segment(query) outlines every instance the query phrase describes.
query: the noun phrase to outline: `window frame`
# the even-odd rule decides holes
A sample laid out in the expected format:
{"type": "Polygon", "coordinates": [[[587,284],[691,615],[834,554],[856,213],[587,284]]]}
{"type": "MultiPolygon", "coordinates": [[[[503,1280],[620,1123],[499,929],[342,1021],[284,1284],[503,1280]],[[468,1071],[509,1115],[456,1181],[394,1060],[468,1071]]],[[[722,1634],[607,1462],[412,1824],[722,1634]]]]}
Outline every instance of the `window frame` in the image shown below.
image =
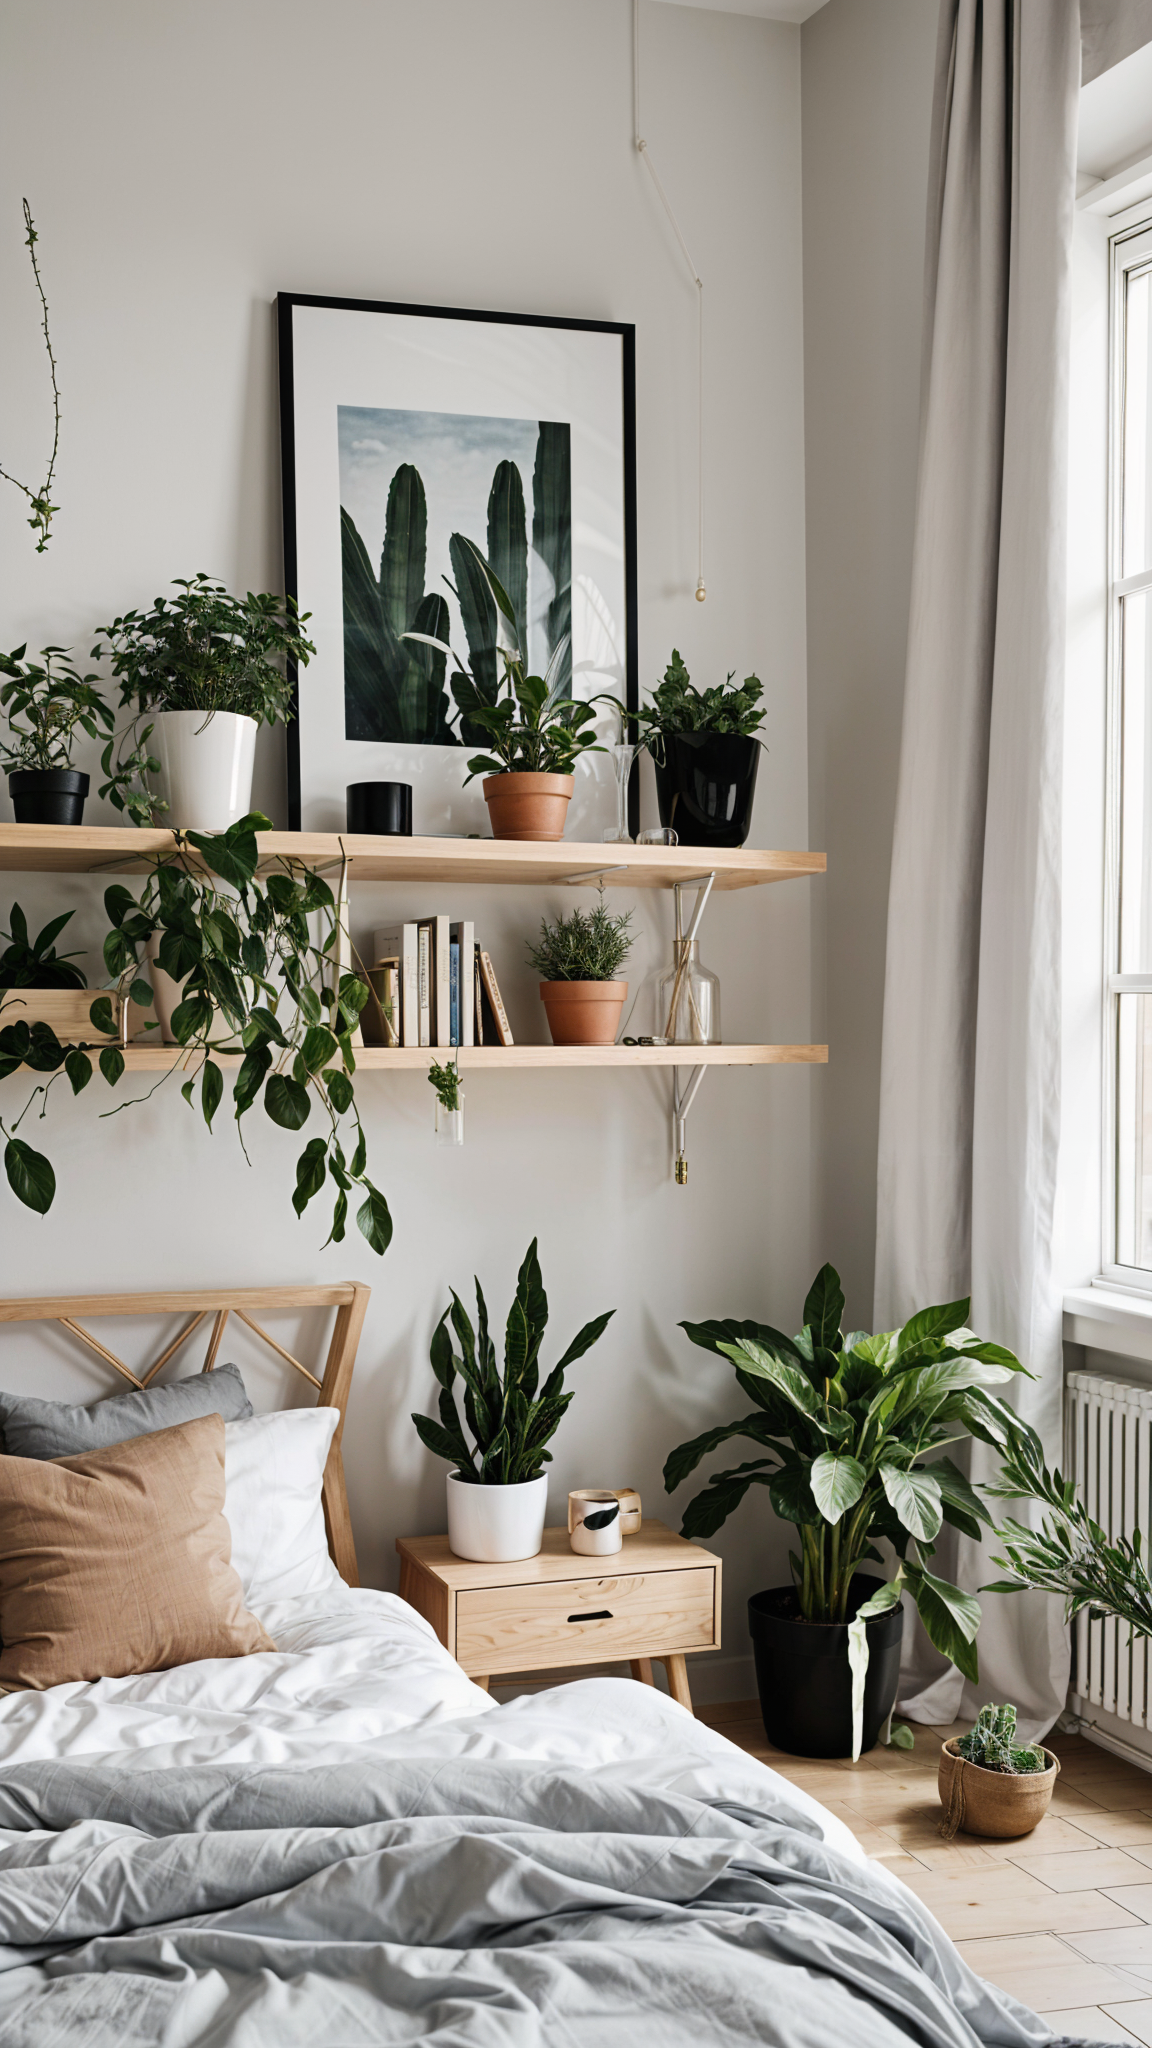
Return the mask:
{"type": "Polygon", "coordinates": [[[1125,356],[1126,352],[1125,296],[1129,273],[1152,266],[1152,199],[1144,199],[1118,219],[1109,238],[1108,459],[1106,567],[1106,739],[1104,956],[1102,983],[1103,1074],[1102,1243],[1101,1279],[1132,1293],[1152,1295],[1152,1268],[1121,1264],[1117,1258],[1121,1150],[1119,1120],[1120,998],[1127,994],[1152,994],[1152,972],[1120,972],[1123,809],[1123,599],[1147,589],[1152,608],[1152,565],[1126,578],[1123,573],[1124,433],[1125,356]]]}

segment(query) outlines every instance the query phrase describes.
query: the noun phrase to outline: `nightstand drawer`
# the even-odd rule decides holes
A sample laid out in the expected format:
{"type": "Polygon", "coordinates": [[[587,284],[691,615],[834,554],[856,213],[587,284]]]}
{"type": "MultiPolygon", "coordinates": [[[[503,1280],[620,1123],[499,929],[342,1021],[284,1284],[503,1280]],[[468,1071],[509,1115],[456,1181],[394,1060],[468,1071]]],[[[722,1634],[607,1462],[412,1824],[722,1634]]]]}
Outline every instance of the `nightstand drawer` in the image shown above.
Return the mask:
{"type": "Polygon", "coordinates": [[[485,1674],[653,1656],[712,1647],[717,1635],[715,1568],[705,1567],[614,1577],[608,1576],[462,1590],[457,1594],[455,1654],[465,1670],[485,1674]]]}

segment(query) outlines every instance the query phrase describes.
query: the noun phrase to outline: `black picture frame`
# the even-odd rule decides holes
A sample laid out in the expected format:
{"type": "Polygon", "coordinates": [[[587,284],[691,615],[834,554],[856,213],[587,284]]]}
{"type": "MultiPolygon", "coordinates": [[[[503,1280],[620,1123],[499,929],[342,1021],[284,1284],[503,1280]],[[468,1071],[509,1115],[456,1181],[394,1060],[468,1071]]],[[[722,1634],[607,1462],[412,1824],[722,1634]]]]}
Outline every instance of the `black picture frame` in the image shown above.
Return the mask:
{"type": "MultiPolygon", "coordinates": [[[[274,301],[279,393],[284,578],[286,595],[300,604],[306,601],[299,588],[297,517],[297,449],[293,319],[297,308],[315,308],[376,315],[398,315],[521,327],[559,329],[619,336],[621,341],[623,494],[625,699],[630,739],[637,738],[638,677],[635,324],[627,323],[332,296],[281,292],[274,301]]],[[[294,663],[289,671],[294,711],[286,727],[289,830],[300,830],[302,808],[298,677],[294,663]]],[[[634,763],[628,798],[629,830],[635,838],[639,822],[639,765],[634,763]]]]}

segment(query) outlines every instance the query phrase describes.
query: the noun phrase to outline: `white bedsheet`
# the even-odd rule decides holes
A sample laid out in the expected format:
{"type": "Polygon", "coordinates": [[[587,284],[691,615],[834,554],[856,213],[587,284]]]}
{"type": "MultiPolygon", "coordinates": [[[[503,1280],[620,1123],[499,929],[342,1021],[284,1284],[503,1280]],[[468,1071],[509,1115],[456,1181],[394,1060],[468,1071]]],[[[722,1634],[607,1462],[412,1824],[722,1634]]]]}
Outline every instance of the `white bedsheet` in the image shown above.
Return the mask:
{"type": "Polygon", "coordinates": [[[417,1612],[392,1594],[341,1586],[320,1596],[254,1608],[278,1647],[274,1653],[199,1662],[144,1676],[65,1685],[0,1699],[0,1766],[49,1758],[99,1756],[122,1762],[126,1751],[143,1770],[198,1762],[319,1763],[357,1754],[527,1759],[593,1766],[659,1757],[680,1762],[698,1787],[702,1770],[719,1796],[763,1805],[767,1780],[774,1797],[817,1820],[828,1843],[855,1856],[863,1855],[847,1827],[810,1797],[750,1757],[656,1690],[627,1680],[588,1679],[498,1704],[467,1678],[417,1612]]]}

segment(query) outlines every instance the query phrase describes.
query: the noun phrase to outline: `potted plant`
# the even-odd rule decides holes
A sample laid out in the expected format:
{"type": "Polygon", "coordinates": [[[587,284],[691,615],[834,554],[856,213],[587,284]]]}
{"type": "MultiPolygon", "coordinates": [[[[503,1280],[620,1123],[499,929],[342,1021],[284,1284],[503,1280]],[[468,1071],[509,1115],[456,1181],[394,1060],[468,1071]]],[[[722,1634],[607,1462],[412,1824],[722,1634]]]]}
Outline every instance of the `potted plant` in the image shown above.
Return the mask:
{"type": "Polygon", "coordinates": [[[543,918],[538,943],[527,942],[528,959],[540,976],[539,993],[544,1005],[553,1044],[614,1044],[629,984],[616,978],[634,942],[628,931],[632,912],[614,917],[607,912],[602,898],[588,913],[577,908],[552,922],[543,918]]]}
{"type": "Polygon", "coordinates": [[[434,1130],[437,1145],[460,1148],[464,1142],[464,1095],[460,1086],[458,1056],[452,1063],[442,1064],[433,1061],[429,1068],[428,1079],[435,1092],[434,1130]]]}
{"type": "Polygon", "coordinates": [[[114,714],[99,691],[95,675],[82,676],[65,658],[71,650],[53,645],[42,649],[40,661],[25,662],[26,643],[0,657],[0,704],[6,713],[10,729],[8,745],[0,745],[0,770],[6,773],[16,823],[27,824],[79,825],[90,785],[89,775],[71,766],[78,730],[95,740],[113,732],[114,714]]]}
{"type": "Polygon", "coordinates": [[[486,583],[495,605],[499,655],[504,669],[494,700],[459,660],[448,641],[418,631],[400,637],[434,647],[457,663],[450,684],[458,712],[472,729],[482,729],[491,751],[469,758],[467,782],[479,775],[495,839],[557,841],[564,836],[567,808],[574,789],[573,765],[582,753],[607,751],[595,740],[595,704],[603,699],[618,708],[618,700],[604,692],[582,702],[571,698],[567,672],[570,635],[564,632],[542,677],[525,673],[514,609],[506,591],[477,548],[465,536],[458,536],[486,583]]]}
{"type": "Polygon", "coordinates": [[[605,1312],[583,1327],[543,1383],[539,1384],[539,1353],[549,1314],[534,1238],[521,1265],[506,1331],[504,1371],[500,1372],[489,1332],[487,1306],[477,1278],[477,1327],[475,1332],[456,1292],[433,1332],[429,1359],[440,1387],[439,1422],[419,1413],[411,1416],[424,1445],[451,1465],[447,1480],[448,1541],[455,1555],[485,1562],[503,1562],[535,1556],[542,1547],[550,1442],[573,1396],[564,1389],[564,1372],[598,1340],[614,1312],[605,1312]],[[460,1378],[467,1432],[458,1412],[453,1388],[460,1378]],[[450,1319],[460,1350],[455,1354],[447,1325],[450,1319]]]}
{"type": "Polygon", "coordinates": [[[857,1756],[875,1743],[894,1706],[899,1671],[902,1592],[912,1596],[931,1641],[975,1683],[980,1603],[928,1568],[943,1521],[975,1539],[989,1515],[977,1491],[946,1455],[925,1458],[968,1433],[1004,1450],[1020,1428],[1010,1409],[987,1390],[1024,1369],[1010,1351],[976,1337],[967,1327],[968,1300],[922,1310],[900,1329],[874,1335],[840,1330],[844,1299],[834,1268],[824,1265],[804,1302],[804,1330],[790,1338],[767,1326],[731,1320],[681,1324],[693,1343],[733,1361],[739,1385],[755,1406],[743,1418],[710,1429],[671,1453],[663,1471],[668,1492],[681,1485],[705,1455],[736,1436],[757,1445],[757,1457],[714,1476],[683,1513],[683,1535],[709,1538],[755,1484],[767,1486],[774,1512],[797,1528],[798,1550],[789,1554],[793,1582],[752,1595],[749,1614],[761,1702],[769,1741],[787,1752],[817,1756],[857,1756]],[[868,1561],[883,1562],[875,1544],[883,1537],[893,1546],[899,1563],[887,1584],[859,1569],[868,1561]]]}
{"type": "MultiPolygon", "coordinates": [[[[135,708],[128,732],[135,762],[153,734],[164,784],[164,800],[142,806],[166,809],[177,827],[219,833],[249,813],[256,732],[261,722],[280,723],[290,715],[291,689],[281,662],[306,666],[315,649],[302,630],[311,614],[299,616],[293,599],[265,593],[236,598],[201,572],[191,579],[175,579],[176,599],[157,598],[148,612],[129,611],[102,629],[92,659],[108,658],[120,686],[120,703],[135,708]]],[[[101,793],[141,821],[142,807],[126,799],[123,751],[114,769],[110,742],[103,763],[111,781],[101,793]]]]}
{"type": "Polygon", "coordinates": [[[1016,1728],[1016,1708],[1011,1705],[984,1705],[970,1734],[946,1741],[942,1746],[938,1776],[938,1792],[946,1813],[938,1831],[947,1840],[960,1831],[984,1837],[1011,1839],[1033,1831],[1049,1806],[1060,1766],[1055,1755],[1041,1746],[1016,1746],[1013,1740],[1016,1728]]]}
{"type": "Polygon", "coordinates": [[[750,829],[761,743],[757,735],[763,714],[760,702],[763,688],[754,673],[734,690],[730,671],[725,685],[696,690],[678,650],[674,649],[663,679],[637,717],[643,730],[640,745],[652,754],[661,824],[676,830],[680,844],[720,848],[742,846],[750,829]]]}
{"type": "Polygon", "coordinates": [[[22,907],[14,902],[10,914],[10,930],[0,934],[8,943],[0,953],[0,1025],[6,1027],[14,1022],[47,1024],[56,1035],[108,1036],[96,1032],[90,1021],[90,1007],[102,992],[87,987],[84,973],[72,963],[76,955],[58,955],[54,942],[74,913],[71,909],[55,917],[32,939],[22,907]]]}

